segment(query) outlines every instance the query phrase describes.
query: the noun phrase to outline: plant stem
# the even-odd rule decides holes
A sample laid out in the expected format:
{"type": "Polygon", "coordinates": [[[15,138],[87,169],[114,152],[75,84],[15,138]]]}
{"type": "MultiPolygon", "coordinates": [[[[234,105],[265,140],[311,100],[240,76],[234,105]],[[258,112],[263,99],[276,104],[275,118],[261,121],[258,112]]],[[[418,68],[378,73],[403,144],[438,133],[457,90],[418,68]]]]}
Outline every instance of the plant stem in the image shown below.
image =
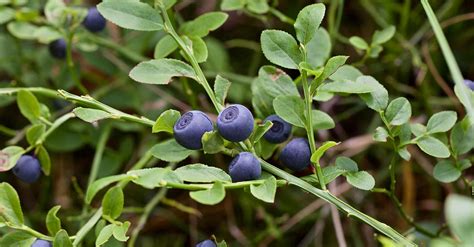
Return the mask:
{"type": "MultiPolygon", "coordinates": [[[[310,92],[310,88],[308,83],[307,74],[306,70],[302,69],[301,72],[301,77],[304,94],[305,103],[306,119],[306,125],[307,135],[310,147],[311,154],[315,153],[316,149],[316,145],[314,135],[314,131],[312,119],[312,97],[310,92]]],[[[316,172],[320,186],[324,190],[326,190],[326,185],[320,164],[318,162],[314,164],[316,172]]],[[[306,62],[306,52],[303,47],[304,59],[306,62]]]]}
{"type": "Polygon", "coordinates": [[[270,7],[269,10],[270,13],[276,17],[281,21],[288,24],[293,25],[295,22],[296,21],[287,16],[278,10],[272,7],[270,7]]]}
{"type": "Polygon", "coordinates": [[[77,232],[76,237],[73,242],[73,246],[79,246],[82,240],[87,234],[95,225],[100,219],[102,215],[102,208],[103,207],[99,208],[84,226],[77,232]]]}
{"type": "Polygon", "coordinates": [[[47,131],[43,134],[41,136],[37,141],[35,145],[41,145],[51,133],[55,130],[65,122],[70,119],[75,117],[76,116],[72,113],[68,113],[64,115],[55,120],[54,122],[47,131]]]}
{"type": "Polygon", "coordinates": [[[143,229],[149,217],[153,210],[165,196],[167,191],[167,188],[162,188],[146,205],[144,209],[144,211],[139,220],[137,225],[133,230],[131,235],[130,240],[127,245],[127,246],[131,247],[135,246],[135,243],[141,230],[143,229]]]}
{"type": "Polygon", "coordinates": [[[121,45],[109,40],[96,35],[90,35],[86,37],[88,38],[92,41],[97,44],[111,49],[116,51],[126,57],[130,60],[134,62],[141,62],[145,60],[149,60],[149,58],[144,56],[129,49],[121,45]]]}
{"type": "Polygon", "coordinates": [[[16,87],[14,88],[0,88],[0,95],[11,95],[15,94],[19,91],[21,90],[25,90],[35,94],[37,94],[53,98],[61,98],[57,91],[45,88],[39,87],[16,87]]]}
{"type": "Polygon", "coordinates": [[[387,194],[395,205],[397,209],[400,214],[405,220],[407,222],[412,226],[419,232],[427,236],[432,237],[436,237],[436,234],[433,233],[422,227],[416,223],[412,217],[408,215],[404,209],[402,204],[396,195],[396,166],[400,159],[396,151],[393,156],[389,166],[390,178],[390,189],[387,194]]]}
{"type": "Polygon", "coordinates": [[[353,216],[358,219],[366,223],[387,236],[393,240],[397,243],[406,246],[416,246],[415,244],[407,239],[402,235],[389,226],[376,220],[369,216],[364,214],[338,198],[326,190],[322,190],[314,187],[310,184],[272,165],[264,160],[260,158],[261,163],[263,168],[274,175],[286,180],[291,184],[292,184],[336,206],[339,210],[343,212],[348,216],[353,216]]]}
{"type": "Polygon", "coordinates": [[[79,76],[75,68],[72,56],[72,41],[74,36],[74,32],[70,32],[68,35],[67,39],[66,52],[67,65],[71,76],[76,86],[80,91],[83,95],[88,93],[86,88],[81,84],[79,76]]]}
{"type": "Polygon", "coordinates": [[[222,107],[217,101],[216,97],[207,80],[203,72],[188,45],[185,44],[185,43],[177,33],[174,28],[168,15],[166,9],[161,2],[157,4],[161,10],[162,15],[164,20],[164,29],[167,33],[171,35],[183,52],[184,52],[185,56],[195,71],[196,75],[199,82],[204,88],[215,108],[219,112],[221,111],[222,107]]]}

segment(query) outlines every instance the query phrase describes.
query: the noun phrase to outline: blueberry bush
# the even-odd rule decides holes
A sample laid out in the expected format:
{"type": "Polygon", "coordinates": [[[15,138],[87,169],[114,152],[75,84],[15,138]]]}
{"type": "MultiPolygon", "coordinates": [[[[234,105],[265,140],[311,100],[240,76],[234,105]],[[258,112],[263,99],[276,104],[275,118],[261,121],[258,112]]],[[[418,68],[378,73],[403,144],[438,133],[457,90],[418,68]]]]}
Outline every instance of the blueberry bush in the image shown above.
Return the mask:
{"type": "Polygon", "coordinates": [[[473,4],[468,1],[369,1],[315,1],[221,0],[217,1],[141,0],[66,1],[60,0],[0,0],[0,140],[3,146],[0,153],[0,246],[23,247],[66,246],[365,246],[471,246],[474,242],[474,179],[471,164],[474,141],[474,82],[464,78],[474,71],[470,64],[472,32],[473,4]]]}

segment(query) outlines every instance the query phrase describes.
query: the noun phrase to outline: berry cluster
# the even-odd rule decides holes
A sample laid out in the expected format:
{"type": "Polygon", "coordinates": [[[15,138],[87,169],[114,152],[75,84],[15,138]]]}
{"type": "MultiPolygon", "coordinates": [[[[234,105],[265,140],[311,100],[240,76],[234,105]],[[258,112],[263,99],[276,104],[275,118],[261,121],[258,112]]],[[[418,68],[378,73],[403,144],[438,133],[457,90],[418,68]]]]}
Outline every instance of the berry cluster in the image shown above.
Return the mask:
{"type": "MultiPolygon", "coordinates": [[[[88,12],[82,23],[85,28],[91,32],[95,33],[104,30],[106,26],[106,20],[99,12],[96,7],[88,8],[88,12]]],[[[48,47],[50,53],[53,57],[58,59],[62,59],[66,58],[67,52],[66,54],[67,44],[64,39],[59,39],[50,43],[48,47]]]]}
{"type": "MultiPolygon", "coordinates": [[[[232,142],[238,142],[245,141],[252,133],[254,129],[254,118],[249,109],[242,105],[236,104],[227,107],[217,116],[217,132],[225,139],[232,142]]],[[[198,150],[202,148],[202,144],[201,140],[204,133],[212,131],[214,127],[212,122],[206,114],[200,111],[189,111],[180,117],[174,126],[174,136],[176,141],[181,145],[186,148],[194,150],[198,150]]],[[[295,138],[286,145],[281,152],[280,159],[283,165],[294,171],[301,171],[310,165],[310,158],[311,154],[309,145],[307,140],[303,138],[295,138]]],[[[253,180],[258,179],[261,174],[261,166],[259,161],[255,155],[249,152],[241,152],[232,160],[229,166],[229,174],[234,182],[253,180]]],[[[262,137],[269,142],[276,144],[284,142],[290,137],[292,129],[291,125],[276,115],[270,115],[263,122],[271,121],[273,125],[262,137]]]]}

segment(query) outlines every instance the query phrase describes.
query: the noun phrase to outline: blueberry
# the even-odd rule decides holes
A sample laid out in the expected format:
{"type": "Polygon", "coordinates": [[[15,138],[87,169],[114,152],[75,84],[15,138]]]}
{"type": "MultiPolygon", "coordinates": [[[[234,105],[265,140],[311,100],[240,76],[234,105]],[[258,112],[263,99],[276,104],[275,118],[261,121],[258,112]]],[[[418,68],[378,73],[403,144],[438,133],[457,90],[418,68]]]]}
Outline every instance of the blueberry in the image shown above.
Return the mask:
{"type": "Polygon", "coordinates": [[[466,79],[465,78],[464,83],[465,85],[472,90],[474,90],[474,82],[470,80],[466,79]]]}
{"type": "Polygon", "coordinates": [[[52,41],[49,45],[49,51],[52,56],[59,59],[64,59],[66,56],[66,49],[67,45],[65,40],[63,39],[57,39],[59,40],[52,41]]]}
{"type": "Polygon", "coordinates": [[[256,157],[252,153],[248,152],[241,152],[232,160],[229,166],[229,173],[231,177],[233,182],[236,182],[254,180],[260,178],[261,174],[261,167],[260,163],[256,157]]]}
{"type": "Polygon", "coordinates": [[[216,243],[215,245],[214,241],[210,240],[205,240],[201,242],[196,245],[196,247],[216,247],[216,243]]]}
{"type": "Polygon", "coordinates": [[[173,129],[174,131],[174,136],[177,142],[184,147],[190,149],[197,150],[202,148],[202,144],[201,139],[205,132],[213,131],[213,124],[206,114],[200,111],[190,111],[181,116],[181,117],[175,124],[173,129]]]}
{"type": "Polygon", "coordinates": [[[52,246],[51,242],[44,240],[38,239],[30,246],[33,247],[50,247],[52,246]]]}
{"type": "Polygon", "coordinates": [[[39,161],[35,157],[28,155],[24,155],[20,157],[20,158],[13,169],[13,173],[21,180],[27,183],[32,183],[36,181],[37,181],[41,174],[41,167],[39,161]]]}
{"type": "Polygon", "coordinates": [[[222,111],[219,115],[217,121],[217,128],[221,136],[230,141],[235,142],[243,141],[247,139],[251,134],[253,130],[254,126],[254,119],[252,114],[244,105],[234,104],[236,105],[231,105],[222,111]]]}
{"type": "Polygon", "coordinates": [[[310,165],[310,160],[311,154],[310,147],[306,138],[295,138],[288,143],[283,149],[280,155],[280,159],[283,164],[288,168],[294,171],[299,171],[303,170],[310,165]]]}
{"type": "Polygon", "coordinates": [[[292,126],[288,123],[276,115],[269,115],[263,122],[270,121],[273,123],[271,129],[266,132],[263,137],[269,142],[272,143],[281,143],[287,140],[291,134],[292,126]]]}
{"type": "Polygon", "coordinates": [[[92,32],[98,32],[102,31],[105,27],[106,25],[106,21],[105,19],[94,6],[93,8],[89,8],[87,15],[83,21],[82,25],[83,24],[85,28],[92,32]]]}

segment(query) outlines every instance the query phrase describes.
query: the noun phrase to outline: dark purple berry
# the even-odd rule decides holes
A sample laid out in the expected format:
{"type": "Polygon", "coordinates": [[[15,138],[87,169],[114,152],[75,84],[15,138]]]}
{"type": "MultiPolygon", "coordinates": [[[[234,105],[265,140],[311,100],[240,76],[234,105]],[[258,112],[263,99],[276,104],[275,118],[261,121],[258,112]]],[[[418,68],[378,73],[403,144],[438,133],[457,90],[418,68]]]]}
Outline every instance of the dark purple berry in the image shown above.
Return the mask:
{"type": "Polygon", "coordinates": [[[252,153],[248,152],[241,152],[232,160],[229,166],[229,173],[231,177],[233,182],[236,182],[254,180],[260,178],[261,174],[261,166],[259,161],[252,153]]]}
{"type": "Polygon", "coordinates": [[[41,167],[39,162],[38,159],[30,155],[24,155],[20,157],[15,166],[12,170],[14,174],[15,175],[21,180],[27,183],[33,183],[38,180],[41,174],[41,167]]]}
{"type": "Polygon", "coordinates": [[[52,247],[52,246],[51,242],[45,240],[39,239],[38,239],[30,246],[33,247],[52,247]]]}
{"type": "Polygon", "coordinates": [[[273,123],[271,129],[266,132],[263,137],[269,142],[272,143],[281,143],[287,140],[291,134],[292,126],[288,123],[276,115],[269,115],[263,122],[270,121],[273,123]]]}
{"type": "Polygon", "coordinates": [[[214,241],[210,240],[205,240],[201,242],[196,245],[196,247],[216,247],[216,245],[214,241]]]}
{"type": "Polygon", "coordinates": [[[57,39],[59,40],[52,41],[49,45],[49,51],[52,56],[59,59],[64,59],[66,56],[66,50],[67,45],[65,40],[63,39],[57,39]]]}
{"type": "Polygon", "coordinates": [[[311,151],[307,139],[303,138],[295,138],[288,143],[283,149],[280,155],[280,160],[284,166],[294,171],[299,171],[303,170],[310,165],[311,151]]]}
{"type": "Polygon", "coordinates": [[[95,6],[91,8],[89,8],[87,15],[83,21],[83,26],[87,29],[92,32],[98,32],[103,31],[106,25],[106,20],[100,13],[95,6]]]}
{"type": "Polygon", "coordinates": [[[206,114],[200,111],[189,111],[180,117],[180,118],[175,124],[173,129],[174,131],[174,136],[177,142],[184,147],[193,150],[197,150],[202,148],[202,144],[201,139],[205,132],[209,132],[213,130],[213,124],[206,114]]]}
{"type": "Polygon", "coordinates": [[[251,134],[253,130],[254,126],[254,119],[252,114],[244,105],[234,104],[236,105],[231,105],[222,111],[219,115],[217,121],[217,128],[221,136],[230,141],[234,142],[238,142],[246,140],[251,134]]]}

